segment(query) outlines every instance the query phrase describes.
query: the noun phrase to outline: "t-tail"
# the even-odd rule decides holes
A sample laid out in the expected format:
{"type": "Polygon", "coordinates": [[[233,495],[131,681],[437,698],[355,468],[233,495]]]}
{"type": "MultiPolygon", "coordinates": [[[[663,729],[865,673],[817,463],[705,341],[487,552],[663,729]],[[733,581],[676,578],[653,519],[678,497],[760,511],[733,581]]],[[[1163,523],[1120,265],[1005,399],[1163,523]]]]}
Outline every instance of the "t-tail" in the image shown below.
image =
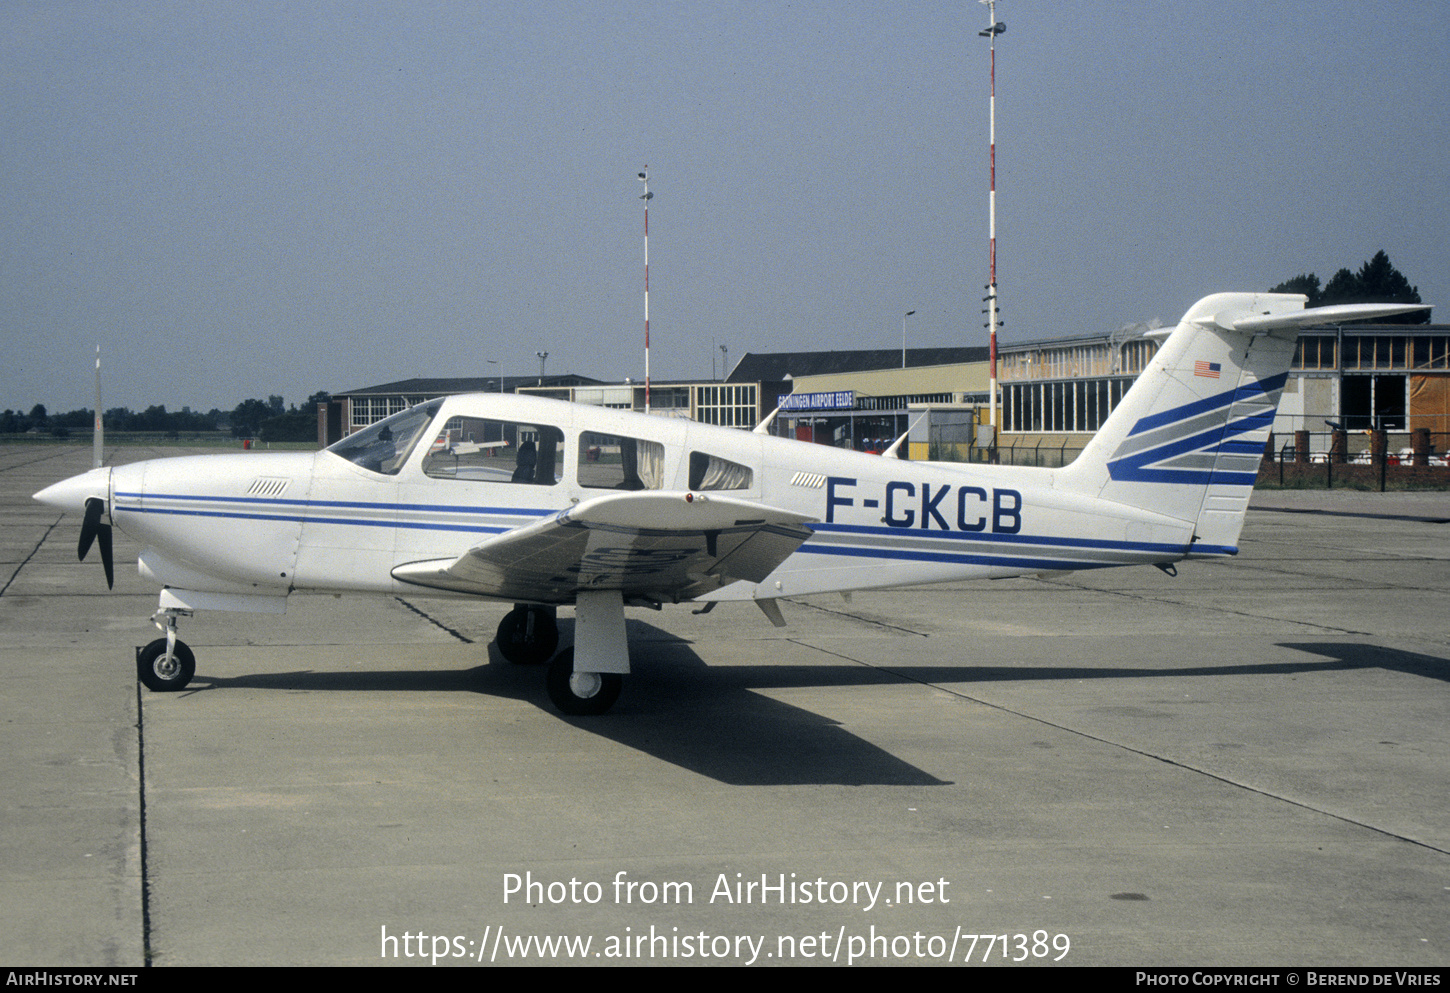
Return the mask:
{"type": "Polygon", "coordinates": [[[1289,371],[1300,327],[1383,317],[1423,309],[1428,305],[1357,304],[1305,309],[1306,297],[1297,294],[1223,293],[1204,298],[1190,308],[1078,459],[1060,472],[1054,485],[1101,499],[1147,509],[1194,525],[1190,557],[1235,554],[1250,496],[1289,371]]]}

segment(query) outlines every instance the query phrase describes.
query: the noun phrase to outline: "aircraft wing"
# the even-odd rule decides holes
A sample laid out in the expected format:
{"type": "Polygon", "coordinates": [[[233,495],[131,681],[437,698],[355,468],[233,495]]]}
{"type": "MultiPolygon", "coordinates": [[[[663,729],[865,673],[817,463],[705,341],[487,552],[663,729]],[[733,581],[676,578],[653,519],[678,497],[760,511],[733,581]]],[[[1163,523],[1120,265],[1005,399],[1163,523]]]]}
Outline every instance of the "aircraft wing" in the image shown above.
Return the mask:
{"type": "Polygon", "coordinates": [[[429,560],[398,566],[392,573],[397,580],[418,585],[523,602],[569,603],[580,590],[621,590],[626,598],[671,602],[688,599],[738,580],[761,582],[811,535],[812,518],[777,508],[711,493],[655,491],[611,494],[589,499],[554,515],[488,539],[454,559],[429,560]]]}

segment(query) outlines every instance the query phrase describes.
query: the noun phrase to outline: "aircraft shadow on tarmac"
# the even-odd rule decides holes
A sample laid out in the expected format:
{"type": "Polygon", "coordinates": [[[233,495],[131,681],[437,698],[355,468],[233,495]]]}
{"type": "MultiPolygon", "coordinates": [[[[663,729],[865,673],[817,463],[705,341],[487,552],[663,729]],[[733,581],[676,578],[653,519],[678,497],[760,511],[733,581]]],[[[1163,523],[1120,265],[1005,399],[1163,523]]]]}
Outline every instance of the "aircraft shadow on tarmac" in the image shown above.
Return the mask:
{"type": "Polygon", "coordinates": [[[1450,661],[1444,658],[1373,645],[1349,643],[1279,643],[1279,647],[1292,649],[1333,659],[1336,663],[1313,665],[1312,669],[1319,671],[1362,669],[1376,668],[1450,682],[1450,661]]]}
{"type": "MultiPolygon", "coordinates": [[[[732,785],[950,785],[845,729],[839,722],[752,691],[761,687],[886,685],[900,681],[861,666],[708,666],[686,643],[661,631],[662,640],[638,643],[619,704],[607,716],[557,719],[698,774],[732,785]]],[[[218,677],[201,670],[181,696],[230,689],[255,689],[294,692],[465,692],[528,701],[553,715],[540,666],[518,666],[505,661],[490,644],[488,664],[462,670],[333,672],[300,670],[218,677]]],[[[568,645],[571,623],[560,619],[563,643],[568,645]]]]}
{"type": "MultiPolygon", "coordinates": [[[[935,685],[1056,680],[1273,675],[1379,668],[1442,680],[1450,678],[1450,662],[1441,658],[1371,645],[1344,643],[1282,643],[1278,646],[1322,657],[1322,661],[1237,663],[1146,668],[1100,666],[886,665],[880,668],[853,664],[710,666],[680,637],[632,619],[635,636],[631,673],[618,706],[606,717],[558,719],[696,773],[731,785],[950,785],[853,734],[836,721],[757,693],[764,689],[888,686],[909,682],[935,685]]],[[[510,665],[489,645],[490,663],[464,670],[336,672],[298,670],[223,678],[200,673],[184,694],[234,688],[324,692],[466,692],[528,701],[551,713],[541,667],[510,665]]],[[[571,622],[561,619],[561,632],[567,645],[571,622]]]]}

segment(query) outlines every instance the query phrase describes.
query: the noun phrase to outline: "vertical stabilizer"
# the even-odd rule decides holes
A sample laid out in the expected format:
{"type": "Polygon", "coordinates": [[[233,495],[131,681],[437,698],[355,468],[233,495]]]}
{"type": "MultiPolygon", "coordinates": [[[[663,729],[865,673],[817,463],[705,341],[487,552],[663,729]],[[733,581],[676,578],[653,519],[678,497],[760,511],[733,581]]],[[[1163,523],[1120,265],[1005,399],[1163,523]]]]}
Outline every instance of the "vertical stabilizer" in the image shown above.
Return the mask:
{"type": "Polygon", "coordinates": [[[1091,496],[1146,509],[1195,524],[1192,555],[1234,554],[1251,492],[1290,366],[1299,328],[1314,324],[1376,317],[1423,308],[1403,305],[1360,305],[1305,309],[1303,295],[1226,293],[1203,298],[1190,309],[1077,460],[1059,473],[1057,485],[1091,496]]]}

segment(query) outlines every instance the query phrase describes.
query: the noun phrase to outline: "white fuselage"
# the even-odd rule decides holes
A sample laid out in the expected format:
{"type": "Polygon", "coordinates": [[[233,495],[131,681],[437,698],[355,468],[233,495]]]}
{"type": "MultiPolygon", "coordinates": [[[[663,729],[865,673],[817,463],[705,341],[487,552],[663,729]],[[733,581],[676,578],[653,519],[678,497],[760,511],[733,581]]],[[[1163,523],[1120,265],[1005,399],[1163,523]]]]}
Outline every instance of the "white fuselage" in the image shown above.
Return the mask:
{"type": "Polygon", "coordinates": [[[555,514],[602,493],[589,477],[598,450],[589,440],[601,435],[622,436],[660,447],[651,486],[665,491],[690,491],[692,457],[711,456],[750,471],[733,477],[727,495],[813,518],[813,536],[761,583],[733,582],[700,599],[741,599],[1179,560],[1190,551],[1191,523],[1060,488],[1054,470],[902,461],[693,422],[520,397],[472,395],[447,398],[404,460],[389,475],[332,452],[201,456],[143,462],[111,469],[109,503],[113,524],[142,544],[141,573],[166,587],[220,593],[277,595],[296,590],[421,592],[392,576],[399,565],[459,556],[481,541],[555,514]],[[558,430],[554,483],[512,483],[505,472],[424,470],[424,460],[444,445],[443,427],[460,419],[507,419],[558,430]]]}

